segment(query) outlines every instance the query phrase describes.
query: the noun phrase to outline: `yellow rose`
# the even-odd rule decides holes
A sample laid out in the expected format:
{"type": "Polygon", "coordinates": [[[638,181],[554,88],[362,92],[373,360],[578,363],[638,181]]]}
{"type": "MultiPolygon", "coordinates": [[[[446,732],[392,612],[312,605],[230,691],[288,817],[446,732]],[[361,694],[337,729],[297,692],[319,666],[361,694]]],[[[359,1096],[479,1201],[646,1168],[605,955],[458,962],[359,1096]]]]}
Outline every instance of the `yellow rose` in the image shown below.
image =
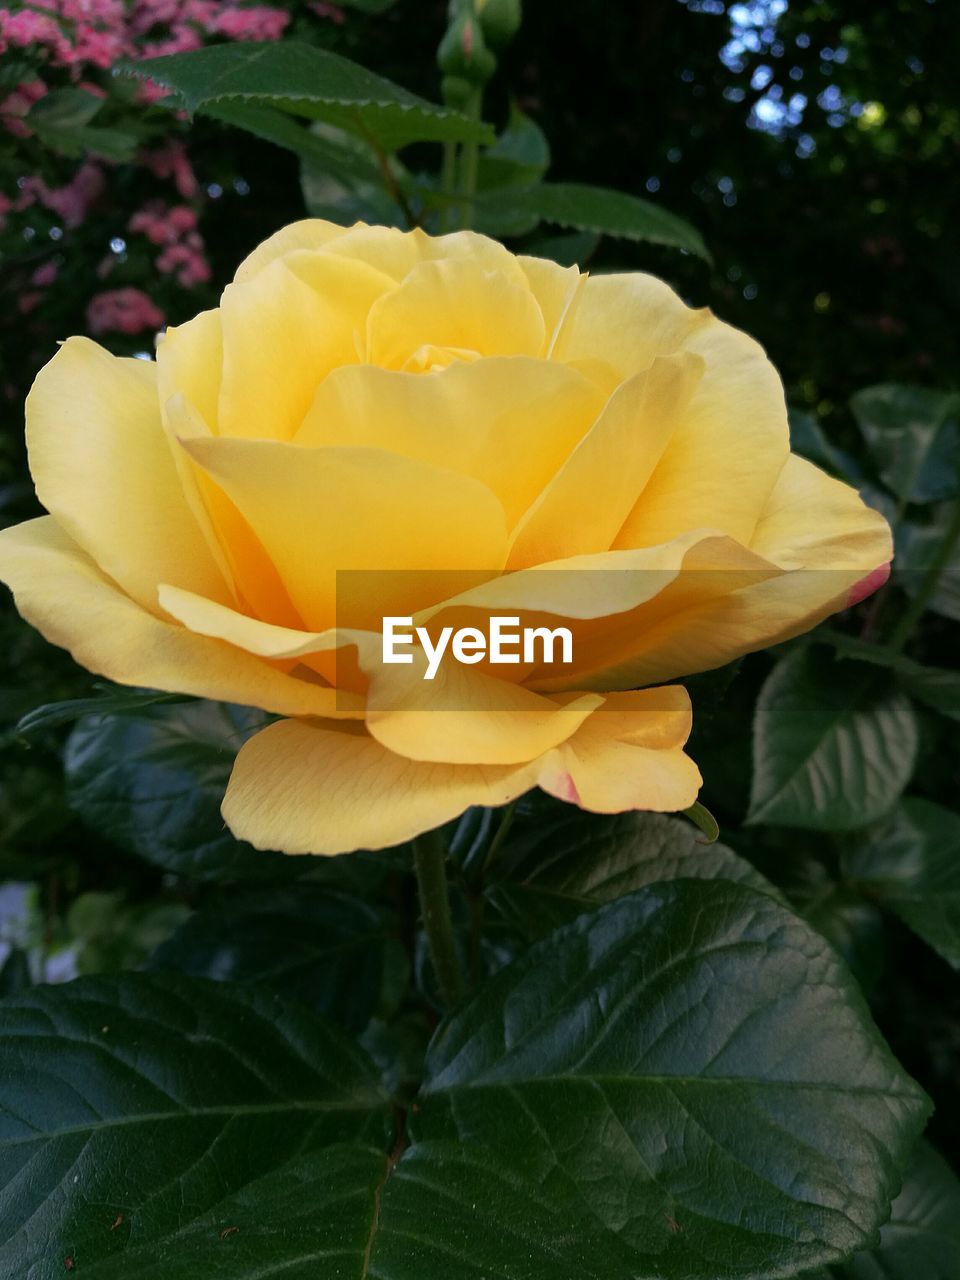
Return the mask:
{"type": "Polygon", "coordinates": [[[790,453],[782,385],[759,345],[704,310],[691,310],[661,281],[639,274],[588,277],[464,232],[442,237],[310,220],[285,228],[247,258],[217,308],[167,332],[154,362],[115,358],[87,339],[70,338],[39,375],[26,404],[31,472],[48,515],[0,534],[0,569],[25,617],[86,667],[116,681],[255,705],[282,716],[240,750],[223,808],[232,831],[260,847],[329,853],[395,844],[477,805],[500,805],[535,786],[594,811],[681,810],[695,801],[701,777],[683,749],[692,722],[686,691],[663,683],[798,634],[845,604],[892,556],[888,526],[848,488],[790,453]],[[570,665],[466,666],[444,661],[436,679],[380,661],[384,615],[409,615],[428,629],[515,614],[527,625],[568,625],[575,639],[570,665]]]}

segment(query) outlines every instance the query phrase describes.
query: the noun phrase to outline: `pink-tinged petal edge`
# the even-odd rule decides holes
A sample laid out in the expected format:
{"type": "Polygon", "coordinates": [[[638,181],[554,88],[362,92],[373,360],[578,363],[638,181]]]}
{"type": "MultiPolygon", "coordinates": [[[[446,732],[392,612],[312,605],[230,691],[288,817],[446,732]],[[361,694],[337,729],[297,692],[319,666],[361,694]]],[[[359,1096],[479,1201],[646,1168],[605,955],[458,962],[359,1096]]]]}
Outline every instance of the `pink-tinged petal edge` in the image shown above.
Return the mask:
{"type": "Polygon", "coordinates": [[[558,794],[562,794],[562,798],[568,802],[579,806],[581,802],[580,796],[575,782],[569,771],[562,779],[558,790],[558,794]]]}
{"type": "Polygon", "coordinates": [[[850,592],[847,602],[847,607],[852,607],[860,603],[878,590],[888,581],[891,571],[891,565],[889,561],[872,571],[857,583],[850,592]]]}

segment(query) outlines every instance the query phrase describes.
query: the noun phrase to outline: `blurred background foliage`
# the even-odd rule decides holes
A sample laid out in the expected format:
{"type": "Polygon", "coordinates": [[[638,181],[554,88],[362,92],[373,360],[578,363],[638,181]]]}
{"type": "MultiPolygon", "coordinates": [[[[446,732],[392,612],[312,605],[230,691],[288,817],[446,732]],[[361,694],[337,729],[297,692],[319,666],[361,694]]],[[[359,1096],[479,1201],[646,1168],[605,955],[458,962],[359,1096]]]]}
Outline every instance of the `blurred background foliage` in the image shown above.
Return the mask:
{"type": "MultiPolygon", "coordinates": [[[[530,178],[550,164],[551,180],[615,187],[680,216],[704,237],[712,262],[689,250],[515,220],[516,243],[597,269],[648,269],[758,338],[784,376],[798,450],[855,483],[896,522],[900,560],[911,571],[843,620],[829,645],[749,658],[737,671],[691,681],[698,720],[693,745],[724,840],[775,882],[850,961],[896,1054],[938,1103],[930,1135],[947,1156],[960,1151],[956,1074],[960,1051],[960,851],[956,733],[960,694],[955,665],[960,596],[956,553],[926,601],[923,623],[879,656],[855,646],[893,637],[957,519],[959,486],[956,359],[960,282],[956,225],[960,92],[955,65],[960,23],[950,0],[751,0],[596,0],[589,6],[525,0],[523,24],[488,88],[484,117],[508,135],[505,160],[530,178]],[[822,706],[853,685],[857,692],[812,769],[827,767],[840,734],[873,735],[885,751],[881,802],[851,824],[841,795],[770,802],[753,751],[776,755],[763,712],[775,699],[776,721],[791,694],[822,706]]],[[[440,94],[435,52],[446,24],[446,4],[425,0],[268,6],[138,3],[103,8],[115,44],[20,43],[8,15],[0,80],[0,294],[5,322],[0,371],[0,494],[5,522],[36,512],[22,448],[22,402],[34,373],[67,334],[90,333],[119,354],[149,354],[156,329],[211,306],[239,260],[266,235],[311,210],[347,220],[400,214],[362,174],[352,183],[321,163],[200,114],[191,124],[131,78],[111,74],[113,62],[249,38],[291,37],[347,56],[435,102],[440,94]]],[[[0,696],[5,735],[0,746],[0,986],[9,991],[32,981],[141,964],[176,930],[203,973],[236,972],[217,939],[222,885],[303,877],[344,894],[359,887],[411,912],[410,895],[391,878],[404,858],[296,866],[238,845],[224,833],[217,809],[232,755],[250,725],[230,710],[157,705],[66,723],[55,715],[21,734],[16,720],[38,704],[96,694],[95,682],[5,610],[0,635],[7,661],[0,696]],[[145,777],[161,800],[149,820],[137,813],[145,777]],[[198,907],[214,911],[211,926],[183,934],[198,907]]],[[[396,992],[374,991],[366,1043],[374,1053],[389,1011],[394,1036],[420,1043],[396,992]]],[[[285,908],[279,888],[263,950],[291,935],[290,914],[314,910],[298,890],[285,908]]],[[[406,148],[395,178],[438,168],[436,145],[406,148]]],[[[494,929],[487,965],[510,953],[494,929]]],[[[480,172],[481,188],[498,182],[495,156],[480,172]]],[[[429,200],[429,178],[409,198],[429,200]]]]}

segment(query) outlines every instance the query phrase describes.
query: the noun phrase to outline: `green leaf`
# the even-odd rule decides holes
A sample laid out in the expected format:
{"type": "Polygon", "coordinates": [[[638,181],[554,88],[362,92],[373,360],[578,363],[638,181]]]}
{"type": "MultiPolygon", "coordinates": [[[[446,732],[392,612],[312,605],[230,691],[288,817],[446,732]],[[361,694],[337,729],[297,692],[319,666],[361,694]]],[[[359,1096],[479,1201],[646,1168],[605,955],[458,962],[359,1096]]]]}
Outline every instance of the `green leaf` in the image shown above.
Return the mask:
{"type": "Polygon", "coordinates": [[[780,886],[794,909],[831,944],[848,966],[866,995],[872,995],[883,975],[887,940],[883,916],[879,908],[865,899],[856,887],[841,881],[822,861],[794,846],[785,851],[779,841],[772,854],[782,865],[780,886]]]}
{"type": "Polygon", "coordinates": [[[655,882],[682,879],[727,879],[764,891],[777,892],[750,864],[722,844],[703,845],[695,828],[681,818],[636,812],[603,817],[571,808],[552,819],[535,821],[510,840],[499,862],[494,864],[494,879],[487,892],[496,911],[528,938],[538,938],[585,912],[655,882]]]}
{"type": "Polygon", "coordinates": [[[830,442],[816,418],[811,414],[788,406],[788,413],[791,447],[792,451],[834,474],[848,479],[857,480],[861,478],[856,462],[851,456],[838,449],[830,442]]]}
{"type": "Polygon", "coordinates": [[[774,824],[816,830],[849,830],[867,825],[889,811],[911,778],[916,758],[918,733],[914,710],[889,673],[835,658],[824,648],[816,646],[793,652],[779,663],[763,686],[757,704],[754,728],[754,767],[748,823],[774,824]]]}
{"type": "Polygon", "coordinates": [[[719,824],[713,814],[699,800],[682,812],[698,828],[703,838],[699,843],[713,844],[719,839],[720,833],[719,824]]]}
{"type": "MultiPolygon", "coordinates": [[[[406,227],[407,220],[397,201],[391,193],[370,148],[362,141],[332,126],[317,122],[309,130],[319,146],[326,149],[326,158],[305,154],[301,172],[301,187],[308,212],[315,217],[322,217],[348,227],[359,220],[372,224],[406,227]]],[[[387,161],[398,189],[408,176],[394,157],[387,161]]]]}
{"type": "Polygon", "coordinates": [[[960,721],[960,672],[942,668],[928,667],[902,657],[893,667],[901,686],[915,698],[947,718],[960,721]]]}
{"type": "Polygon", "coordinates": [[[385,1086],[397,1100],[409,1101],[416,1094],[422,1075],[423,1064],[432,1029],[432,1018],[426,1009],[413,1008],[385,1020],[374,1018],[357,1039],[379,1069],[385,1086]]]}
{"type": "MultiPolygon", "coordinates": [[[[535,215],[538,220],[577,230],[599,233],[622,239],[650,242],[684,250],[711,262],[711,258],[699,233],[689,223],[655,204],[625,193],[598,187],[569,183],[546,183],[524,189],[510,190],[510,211],[517,215],[535,215]]],[[[495,192],[479,196],[475,202],[479,212],[502,201],[502,195],[495,192]]]]}
{"type": "Polygon", "coordinates": [[[960,672],[947,668],[929,667],[885,648],[859,640],[843,633],[821,633],[844,656],[890,669],[894,672],[901,687],[916,699],[947,718],[960,720],[960,672]]]}
{"type": "Polygon", "coordinates": [[[0,997],[16,994],[30,987],[33,981],[28,954],[18,946],[12,946],[0,966],[0,997]]]}
{"type": "Polygon", "coordinates": [[[348,228],[360,221],[370,224],[407,229],[407,222],[398,205],[378,187],[361,190],[347,186],[326,174],[304,165],[301,170],[301,187],[307,211],[311,217],[321,218],[348,228]]]}
{"type": "Polygon", "coordinates": [[[478,175],[480,190],[517,186],[525,186],[538,182],[549,167],[551,157],[549,142],[540,127],[513,103],[507,127],[497,138],[494,144],[479,156],[478,175]]]}
{"type": "Polygon", "coordinates": [[[356,10],[366,14],[377,15],[387,11],[395,4],[397,0],[338,0],[339,7],[356,10]]]}
{"type": "Polygon", "coordinates": [[[529,1280],[693,1280],[795,1273],[871,1245],[928,1105],[922,1093],[899,1069],[872,1025],[860,995],[825,943],[770,898],[730,883],[685,881],[645,889],[566,926],[498,976],[439,1029],[429,1054],[426,1083],[411,1111],[412,1145],[407,1147],[367,1056],[314,1016],[263,990],[166,975],[124,975],[38,988],[0,1003],[0,1268],[54,1280],[66,1263],[97,1280],[261,1280],[281,1273],[292,1280],[480,1280],[481,1276],[529,1280]]]}
{"type": "Polygon", "coordinates": [[[376,1185],[384,1176],[392,1128],[389,1105],[367,1056],[337,1032],[270,992],[171,976],[125,975],[36,988],[0,1002],[0,1274],[50,1280],[63,1276],[66,1263],[93,1280],[221,1280],[250,1280],[281,1272],[292,1280],[313,1276],[358,1276],[375,1213],[376,1185]]]}
{"type": "Polygon", "coordinates": [[[824,897],[804,913],[805,918],[834,948],[850,969],[864,993],[869,997],[873,997],[884,975],[887,941],[885,923],[882,913],[853,891],[838,887],[833,894],[824,897]]]}
{"type": "MultiPolygon", "coordinates": [[[[472,227],[480,233],[500,240],[523,237],[534,231],[541,221],[536,214],[513,203],[512,195],[508,200],[503,194],[499,201],[481,195],[475,202],[473,210],[472,227]]],[[[425,204],[429,207],[431,200],[425,196],[425,204]]]]}
{"type": "MultiPolygon", "coordinates": [[[[474,208],[474,225],[479,232],[499,238],[523,236],[535,230],[540,221],[540,215],[515,198],[522,190],[539,182],[550,164],[550,149],[548,141],[539,126],[513,104],[507,128],[498,136],[494,145],[481,153],[478,162],[478,195],[474,208]]],[[[424,199],[428,204],[437,202],[436,194],[424,193],[424,199]]]]}
{"type": "Polygon", "coordinates": [[[77,724],[67,744],[64,760],[70,804],[90,826],[128,850],[168,871],[200,879],[263,879],[306,871],[311,862],[259,851],[235,840],[225,827],[219,809],[235,755],[247,736],[264,723],[263,713],[222,703],[198,701],[145,707],[137,713],[90,717],[77,724]]]}
{"type": "Polygon", "coordinates": [[[925,1141],[918,1145],[902,1191],[894,1202],[890,1220],[881,1230],[881,1244],[875,1251],[858,1254],[834,1272],[836,1280],[956,1280],[960,1246],[960,1181],[940,1155],[925,1141]]]}
{"type": "MultiPolygon", "coordinates": [[[[897,532],[898,551],[894,563],[895,579],[909,595],[914,596],[922,586],[930,569],[939,562],[945,540],[949,538],[957,516],[957,500],[936,505],[930,509],[931,518],[928,523],[905,522],[897,532]]],[[[955,547],[940,573],[934,594],[927,601],[926,608],[954,621],[960,621],[960,547],[955,547]]]]}
{"type": "Polygon", "coordinates": [[[843,872],[900,917],[955,968],[960,969],[960,815],[925,799],[905,799],[886,828],[843,853],[843,872]]]}
{"type": "Polygon", "coordinates": [[[357,64],[329,51],[292,41],[262,43],[253,42],[213,45],[195,51],[123,64],[120,69],[134,75],[152,79],[177,94],[188,111],[192,113],[226,101],[241,101],[327,122],[371,140],[390,152],[417,140],[492,142],[495,138],[489,126],[470,120],[459,113],[426,101],[357,64]]]}
{"type": "Polygon", "coordinates": [[[86,716],[128,714],[159,703],[192,701],[185,696],[154,691],[122,688],[118,687],[93,697],[69,700],[41,705],[22,717],[16,727],[16,734],[26,735],[41,729],[53,728],[66,723],[72,723],[86,716]]]}
{"type": "Polygon", "coordinates": [[[532,1280],[714,1280],[718,1277],[784,1276],[836,1261],[874,1242],[928,1108],[923,1092],[903,1073],[880,1038],[856,985],[825,942],[771,898],[731,883],[686,881],[650,886],[565,926],[497,976],[439,1028],[428,1055],[426,1080],[411,1120],[413,1142],[384,1189],[370,1273],[379,1280],[504,1277],[532,1280]]]}
{"type": "Polygon", "coordinates": [[[0,65],[0,88],[14,87],[25,81],[32,79],[36,74],[36,64],[33,60],[20,58],[12,54],[12,50],[8,49],[0,65]]]}
{"type": "Polygon", "coordinates": [[[884,481],[900,499],[922,503],[939,501],[960,495],[960,395],[915,386],[885,384],[864,389],[850,398],[851,407],[884,481]]]}
{"type": "Polygon", "coordinates": [[[344,179],[372,182],[381,181],[380,172],[369,148],[361,144],[349,146],[317,132],[316,127],[306,127],[290,116],[270,107],[252,105],[230,100],[205,107],[205,113],[223,122],[246,131],[297,154],[310,164],[344,179]]]}
{"type": "Polygon", "coordinates": [[[65,87],[50,91],[32,105],[25,118],[25,122],[32,128],[73,129],[89,124],[104,105],[104,98],[77,87],[65,87]]]}
{"type": "Polygon", "coordinates": [[[601,236],[594,232],[572,232],[548,236],[541,236],[524,246],[525,252],[533,256],[547,259],[566,267],[577,265],[582,267],[596,251],[601,241],[601,236]]]}
{"type": "Polygon", "coordinates": [[[507,811],[482,807],[473,807],[468,809],[444,830],[444,837],[450,860],[460,868],[463,873],[472,876],[484,866],[493,840],[502,823],[507,820],[511,826],[514,818],[508,815],[507,811]]]}
{"type": "Polygon", "coordinates": [[[106,971],[139,968],[156,948],[190,915],[190,909],[182,903],[151,900],[135,904],[125,903],[123,891],[93,891],[82,894],[71,903],[66,916],[66,928],[75,945],[76,973],[85,975],[106,971]]]}
{"type": "MultiPolygon", "coordinates": [[[[66,155],[83,154],[90,153],[108,160],[119,162],[132,160],[142,140],[138,133],[124,129],[92,127],[66,131],[58,135],[57,149],[66,155]]],[[[44,139],[54,145],[52,135],[48,132],[44,139]]]]}
{"type": "Polygon", "coordinates": [[[44,144],[68,157],[78,156],[90,151],[109,159],[124,160],[131,157],[139,141],[138,134],[124,129],[90,127],[90,123],[104,106],[104,99],[83,89],[72,87],[65,87],[51,91],[33,105],[25,118],[26,122],[44,144]]]}
{"type": "Polygon", "coordinates": [[[303,885],[254,893],[235,893],[195,913],[154,954],[150,968],[233,982],[269,984],[354,1032],[362,1031],[405,978],[405,955],[389,915],[377,904],[303,885]]]}

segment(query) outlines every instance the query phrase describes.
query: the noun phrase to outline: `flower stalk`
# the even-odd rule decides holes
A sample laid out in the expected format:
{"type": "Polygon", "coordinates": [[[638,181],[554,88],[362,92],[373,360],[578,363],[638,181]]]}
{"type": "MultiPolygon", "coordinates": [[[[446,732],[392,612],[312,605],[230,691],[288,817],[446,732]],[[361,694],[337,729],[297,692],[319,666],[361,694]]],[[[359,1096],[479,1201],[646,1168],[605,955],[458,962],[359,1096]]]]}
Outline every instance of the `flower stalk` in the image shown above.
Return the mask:
{"type": "Polygon", "coordinates": [[[464,979],[456,947],[450,905],[449,888],[446,868],[447,850],[440,832],[435,830],[417,837],[414,842],[414,860],[423,924],[439,993],[445,1007],[449,1008],[458,1002],[464,994],[464,979]]]}
{"type": "MultiPolygon", "coordinates": [[[[489,0],[450,0],[448,25],[438,50],[437,61],[443,76],[441,87],[444,102],[478,124],[482,118],[484,87],[496,70],[497,58],[487,44],[483,15],[492,38],[505,44],[519,24],[519,5],[513,0],[490,7],[489,0]]],[[[470,228],[473,218],[473,207],[477,186],[479,159],[479,144],[474,138],[457,147],[448,141],[444,147],[441,181],[442,206],[440,218],[441,230],[448,231],[454,211],[460,228],[470,228]]]]}
{"type": "Polygon", "coordinates": [[[458,163],[458,148],[456,143],[449,141],[443,144],[443,163],[441,179],[441,191],[443,202],[440,211],[440,233],[448,233],[451,229],[451,222],[457,181],[458,163]]]}
{"type": "Polygon", "coordinates": [[[505,806],[502,812],[501,820],[492,838],[483,863],[481,873],[481,878],[486,875],[492,866],[508,835],[512,826],[516,813],[518,801],[514,800],[505,806]]]}
{"type": "MultiPolygon", "coordinates": [[[[479,144],[474,140],[463,145],[460,163],[460,194],[462,203],[460,209],[460,224],[463,229],[470,229],[473,219],[473,205],[476,194],[479,162],[479,144]]],[[[478,87],[473,93],[467,106],[466,113],[470,119],[479,123],[482,117],[483,91],[478,87]]]]}

